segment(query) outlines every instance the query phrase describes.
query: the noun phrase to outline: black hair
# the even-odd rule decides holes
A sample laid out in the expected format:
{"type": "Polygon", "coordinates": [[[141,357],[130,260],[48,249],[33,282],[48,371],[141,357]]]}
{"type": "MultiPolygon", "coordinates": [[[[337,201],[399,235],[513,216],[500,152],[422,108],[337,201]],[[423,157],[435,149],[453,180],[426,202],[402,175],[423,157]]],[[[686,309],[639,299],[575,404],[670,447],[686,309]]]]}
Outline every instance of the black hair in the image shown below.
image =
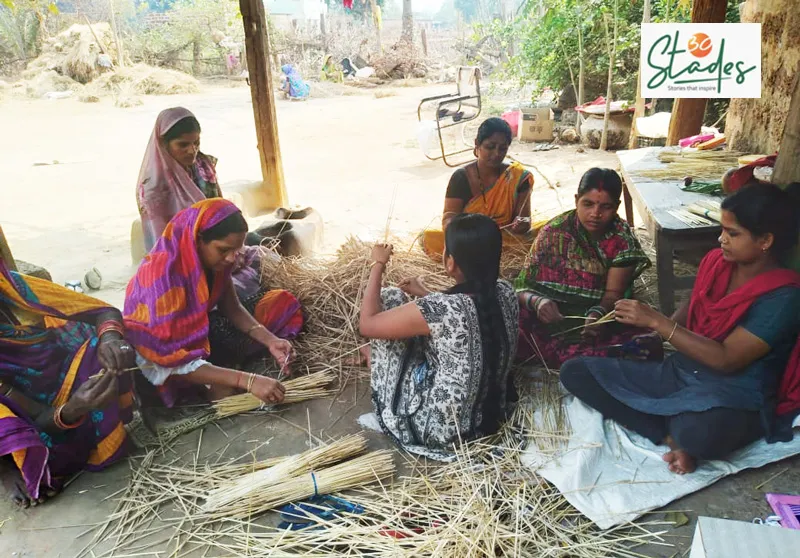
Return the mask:
{"type": "Polygon", "coordinates": [[[476,140],[478,146],[482,144],[488,138],[497,133],[502,133],[510,144],[512,140],[512,131],[510,125],[503,119],[496,117],[490,117],[483,122],[480,126],[477,133],[476,140]]]}
{"type": "Polygon", "coordinates": [[[622,194],[622,182],[618,173],[612,169],[594,167],[585,172],[580,181],[577,192],[578,198],[593,190],[607,191],[614,202],[619,202],[622,194]]]}
{"type": "Polygon", "coordinates": [[[169,142],[180,137],[181,136],[188,133],[201,132],[201,128],[198,120],[193,116],[187,116],[174,124],[162,137],[165,142],[169,142]]]}
{"type": "Polygon", "coordinates": [[[241,211],[237,211],[206,230],[200,232],[199,236],[202,241],[207,244],[216,240],[221,240],[232,234],[236,234],[247,233],[249,228],[247,223],[241,211]]]}
{"type": "Polygon", "coordinates": [[[511,345],[497,295],[497,282],[499,277],[502,246],[502,233],[494,220],[482,214],[459,214],[450,221],[445,234],[445,253],[453,258],[464,276],[465,282],[450,289],[448,294],[463,293],[470,294],[475,302],[480,330],[483,356],[483,372],[479,390],[479,399],[485,395],[481,423],[472,425],[477,433],[484,435],[494,433],[506,415],[503,405],[502,390],[507,389],[507,399],[516,398],[511,377],[506,385],[502,386],[499,376],[509,365],[508,359],[514,358],[509,349],[511,345]],[[505,355],[505,361],[501,363],[501,355],[505,355]]]}
{"type": "Polygon", "coordinates": [[[797,243],[800,232],[800,183],[795,182],[784,189],[769,183],[758,183],[744,186],[723,200],[721,208],[732,213],[738,223],[755,237],[769,234],[773,235],[773,252],[780,262],[784,263],[797,243]]]}

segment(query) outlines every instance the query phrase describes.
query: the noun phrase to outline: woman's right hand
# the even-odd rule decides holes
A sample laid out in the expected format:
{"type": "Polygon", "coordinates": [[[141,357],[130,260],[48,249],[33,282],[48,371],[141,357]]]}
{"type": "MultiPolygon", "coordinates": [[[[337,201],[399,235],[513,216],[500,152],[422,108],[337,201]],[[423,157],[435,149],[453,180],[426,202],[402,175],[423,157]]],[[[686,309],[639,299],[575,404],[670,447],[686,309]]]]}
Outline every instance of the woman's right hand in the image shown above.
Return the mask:
{"type": "Polygon", "coordinates": [[[69,424],[77,422],[82,417],[92,411],[105,408],[118,394],[118,381],[115,374],[107,372],[102,375],[88,380],[81,385],[69,399],[62,412],[62,419],[69,424]]]}
{"type": "Polygon", "coordinates": [[[561,314],[557,304],[552,300],[546,299],[539,304],[537,312],[537,318],[542,322],[546,324],[554,323],[564,319],[562,314],[561,314]]]}
{"type": "Polygon", "coordinates": [[[285,394],[285,388],[279,381],[263,376],[256,376],[249,392],[265,403],[272,404],[279,404],[284,400],[285,394]]]}

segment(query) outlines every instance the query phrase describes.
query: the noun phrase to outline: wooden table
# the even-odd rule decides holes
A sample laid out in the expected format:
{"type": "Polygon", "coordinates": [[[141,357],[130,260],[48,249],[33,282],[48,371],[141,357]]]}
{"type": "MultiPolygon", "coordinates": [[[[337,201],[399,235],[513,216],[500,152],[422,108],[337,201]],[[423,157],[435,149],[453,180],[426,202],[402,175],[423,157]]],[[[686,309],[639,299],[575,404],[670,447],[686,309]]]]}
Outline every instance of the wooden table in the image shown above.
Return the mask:
{"type": "Polygon", "coordinates": [[[662,151],[678,148],[664,147],[651,147],[617,152],[623,177],[623,192],[627,221],[633,227],[633,207],[635,206],[655,244],[657,285],[661,309],[667,316],[675,311],[675,291],[692,288],[696,276],[675,276],[673,261],[676,250],[709,250],[717,246],[721,229],[719,225],[696,227],[689,226],[669,213],[669,209],[676,209],[702,199],[707,199],[712,196],[682,191],[682,181],[663,181],[642,176],[640,172],[644,170],[666,168],[666,164],[659,161],[658,154],[662,151]]]}

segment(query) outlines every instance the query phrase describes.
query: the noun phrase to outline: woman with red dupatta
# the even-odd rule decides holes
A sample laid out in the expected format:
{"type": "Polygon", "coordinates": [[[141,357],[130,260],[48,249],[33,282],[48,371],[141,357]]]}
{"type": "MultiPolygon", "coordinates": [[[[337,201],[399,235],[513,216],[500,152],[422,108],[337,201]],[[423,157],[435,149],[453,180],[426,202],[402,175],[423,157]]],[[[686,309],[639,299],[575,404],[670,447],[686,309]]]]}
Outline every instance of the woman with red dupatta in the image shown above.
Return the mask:
{"type": "Polygon", "coordinates": [[[298,334],[304,322],[299,301],[287,291],[277,290],[266,292],[251,306],[245,307],[237,296],[232,279],[232,270],[247,233],[247,222],[233,203],[219,197],[201,201],[180,212],[168,223],[156,245],[143,261],[127,288],[124,309],[126,336],[137,352],[136,360],[144,376],[157,387],[165,404],[171,407],[180,399],[209,385],[209,397],[214,400],[238,391],[249,391],[268,404],[283,401],[283,386],[275,380],[229,368],[231,355],[237,357],[239,363],[263,350],[268,351],[287,375],[294,348],[288,340],[298,334]]]}
{"type": "Polygon", "coordinates": [[[792,422],[800,412],[800,274],[782,266],[798,241],[800,194],[795,186],[783,190],[774,185],[760,184],[744,187],[722,202],[720,248],[712,251],[702,260],[690,302],[670,318],[637,300],[619,300],[615,307],[616,319],[623,324],[647,328],[659,334],[678,350],[660,364],[587,357],[566,361],[561,370],[561,383],[574,395],[603,414],[654,442],[671,447],[664,457],[671,471],[681,474],[694,472],[698,459],[722,459],[731,452],[766,436],[768,443],[792,440],[792,422]]]}

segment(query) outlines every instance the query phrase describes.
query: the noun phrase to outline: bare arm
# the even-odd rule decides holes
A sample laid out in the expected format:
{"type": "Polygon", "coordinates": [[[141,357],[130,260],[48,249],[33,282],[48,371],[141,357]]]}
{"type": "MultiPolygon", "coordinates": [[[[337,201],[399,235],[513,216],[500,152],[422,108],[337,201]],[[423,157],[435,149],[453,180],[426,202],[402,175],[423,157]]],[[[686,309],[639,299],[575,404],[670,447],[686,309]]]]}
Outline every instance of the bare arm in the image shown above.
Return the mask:
{"type": "Polygon", "coordinates": [[[604,294],[598,305],[603,307],[607,313],[613,309],[616,302],[624,297],[625,293],[631,285],[631,279],[633,275],[634,267],[631,266],[627,267],[611,267],[608,272],[606,280],[606,286],[604,294]]]}
{"type": "Polygon", "coordinates": [[[686,301],[675,311],[671,317],[672,320],[677,323],[681,326],[685,327],[688,321],[689,302],[686,301]]]}
{"type": "Polygon", "coordinates": [[[379,245],[373,249],[373,262],[368,281],[363,297],[360,316],[359,328],[360,334],[368,338],[379,339],[403,339],[421,335],[429,335],[430,331],[427,324],[417,306],[411,303],[386,311],[382,311],[380,293],[383,273],[391,253],[391,247],[379,245]]]}
{"type": "Polygon", "coordinates": [[[770,346],[764,341],[742,327],[737,327],[721,342],[701,336],[687,329],[671,319],[661,314],[648,305],[635,300],[620,300],[616,306],[617,320],[626,324],[650,328],[669,341],[678,351],[703,364],[726,375],[737,373],[750,364],[766,355],[770,350],[770,346]]]}
{"type": "MultiPolygon", "coordinates": [[[[513,215],[516,219],[518,217],[531,219],[531,205],[532,179],[528,181],[526,190],[518,195],[513,210],[513,215]]],[[[515,222],[512,228],[513,233],[524,234],[531,230],[531,224],[529,220],[515,222]]]]}
{"type": "Polygon", "coordinates": [[[464,212],[465,205],[463,200],[456,198],[445,198],[442,223],[442,231],[446,230],[447,226],[453,217],[464,212]]]}

